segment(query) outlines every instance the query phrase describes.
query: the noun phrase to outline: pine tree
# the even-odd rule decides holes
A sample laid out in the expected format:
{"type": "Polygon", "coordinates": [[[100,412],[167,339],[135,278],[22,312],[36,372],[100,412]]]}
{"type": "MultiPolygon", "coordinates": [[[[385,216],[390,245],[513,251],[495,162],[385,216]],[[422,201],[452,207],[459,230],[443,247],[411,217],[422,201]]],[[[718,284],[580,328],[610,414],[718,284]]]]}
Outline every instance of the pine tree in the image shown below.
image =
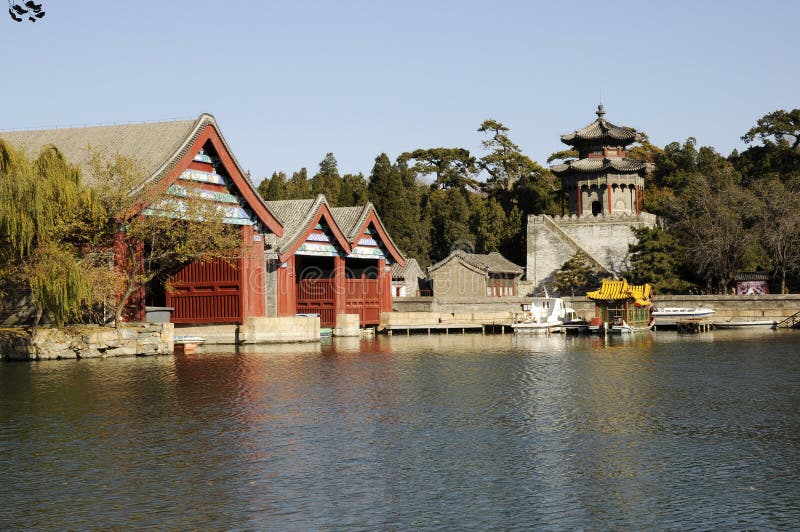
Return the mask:
{"type": "Polygon", "coordinates": [[[329,203],[333,207],[338,206],[339,195],[342,184],[337,165],[337,162],[333,154],[329,152],[319,164],[319,171],[311,180],[311,193],[314,197],[319,194],[324,194],[329,203]]]}

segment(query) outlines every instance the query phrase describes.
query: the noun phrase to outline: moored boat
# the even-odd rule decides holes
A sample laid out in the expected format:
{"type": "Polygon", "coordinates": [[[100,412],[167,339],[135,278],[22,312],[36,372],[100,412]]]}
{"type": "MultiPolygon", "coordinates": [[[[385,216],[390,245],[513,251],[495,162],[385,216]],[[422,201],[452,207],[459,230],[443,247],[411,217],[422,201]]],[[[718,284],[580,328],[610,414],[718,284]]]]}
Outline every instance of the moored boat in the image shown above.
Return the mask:
{"type": "Polygon", "coordinates": [[[714,328],[719,329],[735,329],[758,328],[776,328],[778,322],[769,320],[755,320],[751,321],[738,321],[714,322],[714,328]]]}
{"type": "Polygon", "coordinates": [[[574,311],[566,307],[562,298],[544,297],[533,297],[529,303],[523,305],[523,315],[516,322],[511,325],[512,329],[515,333],[538,334],[548,334],[554,332],[562,332],[563,321],[570,311],[574,317],[574,311]]]}
{"type": "Polygon", "coordinates": [[[701,307],[661,307],[652,309],[651,315],[656,321],[656,325],[676,325],[678,321],[693,319],[700,319],[709,317],[715,314],[715,310],[701,307]]]}

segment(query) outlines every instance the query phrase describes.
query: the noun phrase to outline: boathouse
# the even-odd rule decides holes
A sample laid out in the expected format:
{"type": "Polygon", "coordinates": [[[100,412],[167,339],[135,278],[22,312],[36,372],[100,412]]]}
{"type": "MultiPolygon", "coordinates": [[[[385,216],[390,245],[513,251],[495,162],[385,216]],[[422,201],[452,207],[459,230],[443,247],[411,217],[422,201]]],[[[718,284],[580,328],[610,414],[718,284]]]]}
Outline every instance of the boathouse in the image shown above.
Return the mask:
{"type": "MultiPolygon", "coordinates": [[[[203,113],[195,120],[175,121],[28,131],[0,132],[0,138],[31,153],[37,153],[46,145],[55,145],[67,159],[83,168],[85,177],[89,177],[88,162],[94,151],[111,155],[117,154],[134,160],[143,170],[140,187],[157,187],[172,206],[179,204],[188,193],[195,192],[225,208],[225,223],[240,227],[242,257],[234,265],[223,261],[190,264],[173,274],[167,282],[155,281],[131,298],[132,306],[127,315],[129,320],[140,321],[145,319],[145,305],[172,310],[171,319],[172,323],[193,324],[223,323],[240,324],[249,318],[265,315],[264,285],[266,274],[264,242],[283,236],[283,228],[261,198],[234,156],[214,117],[203,113]]],[[[145,204],[140,215],[154,215],[145,204]]]]}
{"type": "Polygon", "coordinates": [[[650,284],[638,285],[628,284],[627,280],[615,280],[603,279],[601,286],[598,290],[587,292],[586,297],[595,302],[595,317],[609,324],[620,324],[622,320],[633,327],[645,327],[650,323],[653,294],[650,284]]]}
{"type": "Polygon", "coordinates": [[[500,297],[518,295],[518,283],[524,271],[521,267],[513,263],[497,252],[486,254],[480,254],[468,253],[462,250],[455,250],[444,259],[428,268],[428,272],[431,279],[433,296],[439,298],[500,297]]]}
{"type": "Polygon", "coordinates": [[[319,315],[322,327],[336,327],[339,314],[358,314],[360,326],[379,325],[381,312],[392,311],[391,268],[394,264],[405,265],[405,259],[386,231],[372,204],[356,207],[331,208],[323,194],[313,199],[266,201],[268,208],[274,213],[284,229],[284,233],[268,243],[268,294],[276,294],[266,299],[278,302],[274,311],[277,316],[293,316],[297,314],[319,315]]]}

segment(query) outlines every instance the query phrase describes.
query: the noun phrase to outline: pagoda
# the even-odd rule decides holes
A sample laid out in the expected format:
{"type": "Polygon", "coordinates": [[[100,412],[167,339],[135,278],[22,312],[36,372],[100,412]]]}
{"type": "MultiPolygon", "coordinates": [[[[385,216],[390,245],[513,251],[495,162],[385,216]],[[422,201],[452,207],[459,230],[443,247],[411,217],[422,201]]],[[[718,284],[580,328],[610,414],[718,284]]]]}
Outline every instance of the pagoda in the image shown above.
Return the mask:
{"type": "Polygon", "coordinates": [[[563,191],[568,191],[568,215],[586,216],[639,215],[644,192],[644,176],[653,170],[653,164],[627,158],[627,145],[647,140],[646,134],[629,127],[614,125],[606,120],[602,103],[596,111],[597,119],[582,129],[561,136],[561,141],[575,149],[580,157],[551,167],[551,171],[561,179],[563,191]]]}

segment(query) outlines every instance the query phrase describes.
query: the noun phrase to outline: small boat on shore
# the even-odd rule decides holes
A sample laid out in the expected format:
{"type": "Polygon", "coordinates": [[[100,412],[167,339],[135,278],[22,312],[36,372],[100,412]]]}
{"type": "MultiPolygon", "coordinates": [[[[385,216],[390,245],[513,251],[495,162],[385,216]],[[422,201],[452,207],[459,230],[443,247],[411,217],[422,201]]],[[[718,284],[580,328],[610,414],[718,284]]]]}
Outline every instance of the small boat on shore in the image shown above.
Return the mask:
{"type": "Polygon", "coordinates": [[[776,328],[778,322],[769,320],[754,320],[752,321],[738,321],[716,322],[714,324],[714,328],[719,329],[738,329],[761,328],[776,328]]]}
{"type": "Polygon", "coordinates": [[[204,337],[187,335],[180,335],[174,337],[174,351],[178,353],[185,353],[187,354],[195,352],[198,346],[202,345],[205,341],[204,337]]]}

